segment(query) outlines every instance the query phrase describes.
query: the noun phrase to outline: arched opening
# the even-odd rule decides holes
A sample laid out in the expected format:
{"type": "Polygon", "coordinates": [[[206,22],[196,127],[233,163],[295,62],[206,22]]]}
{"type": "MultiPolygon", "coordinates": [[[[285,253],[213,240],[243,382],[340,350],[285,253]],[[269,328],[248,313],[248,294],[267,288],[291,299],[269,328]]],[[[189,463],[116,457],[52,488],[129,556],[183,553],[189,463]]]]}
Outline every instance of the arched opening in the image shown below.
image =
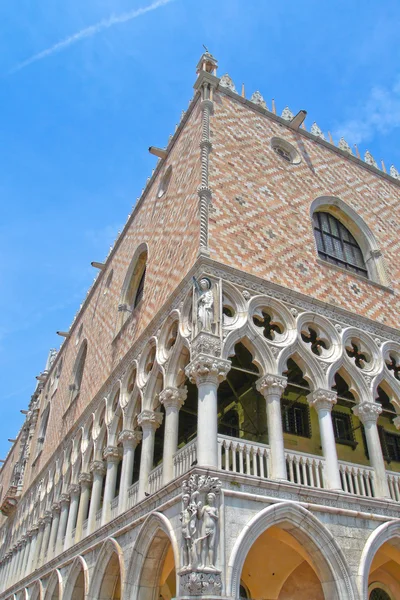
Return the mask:
{"type": "Polygon", "coordinates": [[[272,526],[261,534],[254,543],[247,555],[241,574],[241,584],[247,588],[250,598],[257,600],[263,600],[267,594],[268,600],[292,600],[295,596],[296,600],[324,600],[323,588],[317,574],[312,558],[299,542],[289,533],[278,526],[272,526]]]}
{"type": "Polygon", "coordinates": [[[281,503],[262,510],[248,522],[236,540],[227,568],[227,595],[240,599],[241,589],[245,590],[248,596],[256,600],[291,600],[295,598],[299,600],[338,600],[355,598],[350,574],[342,553],[332,535],[321,522],[306,509],[290,503],[281,503]]]}
{"type": "Polygon", "coordinates": [[[75,583],[71,596],[71,600],[84,600],[85,596],[85,585],[83,569],[82,571],[81,569],[75,581],[75,583]]]}
{"type": "Polygon", "coordinates": [[[376,400],[382,407],[382,412],[378,420],[378,429],[380,437],[383,455],[389,469],[395,471],[400,471],[400,435],[392,421],[397,415],[395,408],[392,402],[393,396],[389,387],[384,380],[377,388],[377,393],[376,400]]]}
{"type": "Polygon", "coordinates": [[[393,600],[400,597],[400,539],[389,540],[381,545],[373,558],[368,578],[368,600],[393,600]]]}
{"type": "Polygon", "coordinates": [[[63,600],[86,600],[88,583],[87,570],[87,565],[83,558],[79,556],[73,562],[65,587],[63,594],[63,600]]]}
{"type": "Polygon", "coordinates": [[[122,290],[120,303],[118,309],[121,314],[120,327],[124,323],[140,304],[144,294],[148,253],[146,244],[142,244],[136,251],[126,275],[122,290]]]}
{"type": "Polygon", "coordinates": [[[81,388],[84,370],[87,353],[87,340],[84,340],[81,345],[77,356],[73,370],[73,379],[70,385],[71,397],[71,402],[79,395],[81,388]]]}
{"type": "Polygon", "coordinates": [[[121,576],[119,558],[116,552],[113,552],[108,562],[102,578],[98,598],[100,600],[121,600],[121,576]]]}

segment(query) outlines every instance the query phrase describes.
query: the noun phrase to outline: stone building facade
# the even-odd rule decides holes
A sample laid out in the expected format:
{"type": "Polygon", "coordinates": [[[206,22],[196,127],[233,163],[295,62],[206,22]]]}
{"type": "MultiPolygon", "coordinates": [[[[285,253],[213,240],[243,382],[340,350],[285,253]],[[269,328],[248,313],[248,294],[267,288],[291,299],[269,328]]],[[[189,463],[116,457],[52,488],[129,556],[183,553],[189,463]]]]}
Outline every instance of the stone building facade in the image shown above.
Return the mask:
{"type": "Polygon", "coordinates": [[[217,77],[217,61],[206,52],[198,64],[194,96],[166,149],[150,148],[160,161],[105,262],[93,263],[99,273],[58,351],[52,351],[26,411],[26,420],[0,471],[0,600],[140,600],[210,598],[273,600],[393,600],[400,597],[400,348],[399,316],[400,178],[396,169],[379,169],[368,151],[363,161],[342,139],[337,148],[314,123],[309,132],[304,127],[305,112],[276,114],[257,91],[248,101],[228,76],[217,77]]]}

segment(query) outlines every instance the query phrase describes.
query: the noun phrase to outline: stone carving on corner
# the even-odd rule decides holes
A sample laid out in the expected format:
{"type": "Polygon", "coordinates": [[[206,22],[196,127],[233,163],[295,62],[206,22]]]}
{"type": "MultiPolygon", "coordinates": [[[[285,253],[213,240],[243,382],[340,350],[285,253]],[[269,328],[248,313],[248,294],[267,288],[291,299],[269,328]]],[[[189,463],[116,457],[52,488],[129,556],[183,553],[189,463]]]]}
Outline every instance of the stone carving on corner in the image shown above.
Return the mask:
{"type": "Polygon", "coordinates": [[[282,112],[281,117],[286,120],[290,121],[292,120],[294,116],[291,110],[287,107],[285,107],[285,108],[282,112]]]}
{"type": "Polygon", "coordinates": [[[400,179],[400,174],[398,170],[393,166],[395,165],[391,165],[390,170],[390,176],[394,177],[392,178],[400,179]]]}
{"type": "Polygon", "coordinates": [[[182,510],[180,515],[182,538],[182,566],[179,572],[183,595],[220,595],[222,587],[221,571],[216,567],[219,529],[219,512],[217,504],[222,483],[219,478],[202,475],[192,474],[189,479],[184,481],[182,487],[182,510]]]}
{"type": "Polygon", "coordinates": [[[310,133],[324,140],[325,140],[325,137],[322,131],[315,121],[311,127],[310,132],[310,133]]]}
{"type": "Polygon", "coordinates": [[[350,154],[352,154],[352,151],[349,145],[343,137],[339,140],[338,144],[338,148],[350,154]]]}
{"type": "Polygon", "coordinates": [[[199,280],[193,278],[194,289],[193,296],[194,308],[193,313],[194,319],[193,328],[194,338],[202,332],[218,336],[220,335],[220,324],[221,320],[220,315],[221,311],[220,306],[220,291],[219,286],[216,282],[212,282],[209,277],[202,276],[199,280]]]}
{"type": "Polygon", "coordinates": [[[377,168],[378,168],[378,166],[376,162],[371,153],[367,150],[365,153],[364,157],[364,161],[368,164],[377,168]]]}

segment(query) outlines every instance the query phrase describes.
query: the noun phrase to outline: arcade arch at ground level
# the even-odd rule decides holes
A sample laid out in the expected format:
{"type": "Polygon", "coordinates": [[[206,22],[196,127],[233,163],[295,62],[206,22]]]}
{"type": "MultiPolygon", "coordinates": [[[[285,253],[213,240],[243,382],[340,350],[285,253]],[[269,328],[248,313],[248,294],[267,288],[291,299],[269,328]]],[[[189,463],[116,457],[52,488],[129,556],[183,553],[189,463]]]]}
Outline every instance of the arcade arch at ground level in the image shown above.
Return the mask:
{"type": "Polygon", "coordinates": [[[250,591],[250,598],[274,600],[287,600],[294,595],[300,600],[299,589],[304,593],[304,599],[323,600],[352,600],[357,597],[354,590],[350,572],[342,553],[332,535],[320,521],[304,508],[293,503],[286,502],[265,508],[252,518],[242,531],[235,544],[230,557],[227,570],[227,595],[239,599],[241,584],[250,591]]]}
{"type": "Polygon", "coordinates": [[[400,520],[395,520],[381,525],[372,533],[368,539],[361,557],[358,580],[359,584],[360,596],[364,599],[378,600],[379,596],[378,591],[382,591],[381,597],[386,599],[393,600],[400,598],[400,520]]]}

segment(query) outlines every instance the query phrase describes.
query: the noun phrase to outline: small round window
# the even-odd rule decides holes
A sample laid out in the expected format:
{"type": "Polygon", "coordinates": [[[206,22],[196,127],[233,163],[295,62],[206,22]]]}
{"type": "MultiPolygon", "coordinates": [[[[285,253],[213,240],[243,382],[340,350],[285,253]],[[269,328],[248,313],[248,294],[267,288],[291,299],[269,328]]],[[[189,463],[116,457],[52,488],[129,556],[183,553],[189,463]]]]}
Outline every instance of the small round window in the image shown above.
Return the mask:
{"type": "Polygon", "coordinates": [[[287,142],[287,141],[280,138],[275,137],[271,139],[271,147],[279,157],[289,163],[298,164],[302,161],[300,155],[294,146],[287,142]]]}
{"type": "Polygon", "coordinates": [[[160,183],[157,195],[158,198],[161,198],[166,192],[168,188],[172,175],[172,166],[169,166],[163,176],[160,183]]]}

